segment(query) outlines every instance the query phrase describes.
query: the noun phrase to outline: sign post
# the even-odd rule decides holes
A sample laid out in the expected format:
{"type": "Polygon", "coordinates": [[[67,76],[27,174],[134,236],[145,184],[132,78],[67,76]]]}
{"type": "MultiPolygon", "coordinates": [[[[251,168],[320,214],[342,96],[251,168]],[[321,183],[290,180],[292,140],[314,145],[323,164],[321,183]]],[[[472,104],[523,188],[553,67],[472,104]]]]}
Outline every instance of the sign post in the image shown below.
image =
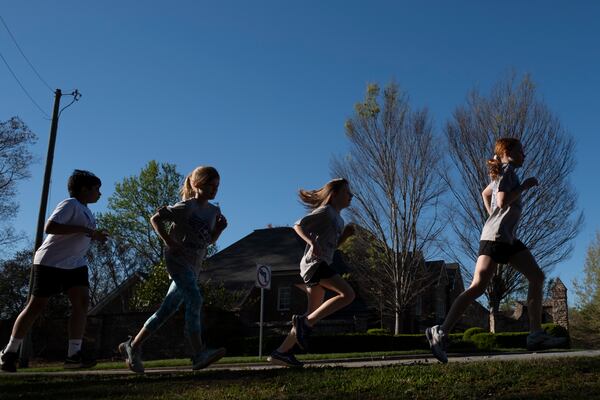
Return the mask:
{"type": "Polygon", "coordinates": [[[271,281],[271,267],[264,265],[258,265],[256,275],[256,287],[259,287],[261,290],[260,313],[259,332],[259,361],[262,357],[263,328],[264,304],[264,289],[270,289],[271,281]]]}

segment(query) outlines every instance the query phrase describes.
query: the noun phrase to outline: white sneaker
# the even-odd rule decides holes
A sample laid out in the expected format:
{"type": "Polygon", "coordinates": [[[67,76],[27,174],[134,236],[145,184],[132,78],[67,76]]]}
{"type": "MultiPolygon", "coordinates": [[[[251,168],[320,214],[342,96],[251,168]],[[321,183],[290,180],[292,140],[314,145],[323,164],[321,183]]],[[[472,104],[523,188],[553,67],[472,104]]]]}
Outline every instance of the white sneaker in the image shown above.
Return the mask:
{"type": "Polygon", "coordinates": [[[445,332],[443,332],[440,325],[437,325],[432,327],[425,330],[425,334],[429,343],[432,353],[436,359],[443,363],[447,363],[448,361],[447,355],[445,350],[447,341],[447,336],[445,332]]]}
{"type": "Polygon", "coordinates": [[[539,332],[530,333],[527,337],[527,348],[529,351],[549,349],[564,346],[567,342],[568,339],[565,337],[556,337],[549,335],[543,331],[537,331],[539,332]]]}
{"type": "Polygon", "coordinates": [[[126,364],[131,371],[138,373],[144,373],[144,368],[143,363],[141,359],[141,351],[138,349],[137,351],[132,348],[131,344],[133,339],[132,339],[131,335],[126,342],[119,344],[118,348],[120,352],[125,359],[126,364]]]}

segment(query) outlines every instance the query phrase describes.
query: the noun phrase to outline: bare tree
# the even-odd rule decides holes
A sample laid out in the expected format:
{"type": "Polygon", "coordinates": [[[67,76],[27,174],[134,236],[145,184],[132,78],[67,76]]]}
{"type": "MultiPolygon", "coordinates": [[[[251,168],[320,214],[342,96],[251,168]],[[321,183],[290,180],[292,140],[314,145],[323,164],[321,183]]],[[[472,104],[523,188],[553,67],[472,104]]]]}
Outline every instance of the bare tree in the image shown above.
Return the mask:
{"type": "MultiPolygon", "coordinates": [[[[481,192],[490,180],[485,162],[493,156],[495,141],[501,137],[514,137],[520,139],[527,155],[522,172],[523,177],[535,176],[539,180],[540,186],[524,195],[524,208],[517,235],[530,249],[545,273],[549,273],[556,264],[566,259],[573,249],[572,241],[579,231],[583,218],[582,213],[577,210],[576,195],[568,180],[574,166],[574,141],[562,126],[559,120],[537,96],[535,86],[528,74],[519,81],[513,72],[508,78],[496,84],[488,96],[482,95],[475,89],[467,97],[466,104],[457,108],[445,128],[451,162],[455,168],[444,174],[452,196],[449,220],[456,236],[462,255],[472,263],[476,258],[481,230],[488,216],[481,198],[481,192]]],[[[495,332],[495,319],[502,301],[516,291],[522,291],[526,285],[524,278],[515,270],[507,265],[500,265],[486,293],[490,309],[490,329],[495,332]]]]}
{"type": "Polygon", "coordinates": [[[369,84],[364,102],[355,105],[355,114],[346,123],[346,135],[350,142],[350,151],[347,157],[333,159],[331,171],[334,175],[348,178],[355,197],[349,211],[354,221],[368,232],[367,240],[371,259],[375,262],[356,265],[366,285],[382,299],[384,308],[394,315],[394,332],[399,333],[402,329],[402,315],[431,281],[424,267],[423,253],[441,229],[434,213],[443,188],[437,168],[440,159],[440,152],[432,132],[431,121],[426,109],[412,111],[407,97],[396,84],[390,84],[385,89],[380,99],[380,87],[369,84]]]}
{"type": "MultiPolygon", "coordinates": [[[[91,306],[95,306],[106,296],[119,286],[127,277],[132,275],[137,270],[142,268],[141,261],[137,253],[124,243],[117,240],[110,240],[105,243],[92,242],[87,255],[88,261],[91,306]]],[[[101,217],[98,220],[98,227],[103,228],[103,221],[101,217]]]]}
{"type": "Polygon", "coordinates": [[[18,209],[18,205],[14,200],[17,182],[30,177],[29,167],[33,160],[33,157],[29,147],[37,140],[36,136],[18,117],[14,117],[8,120],[0,122],[0,249],[4,250],[22,239],[22,235],[17,234],[12,226],[6,224],[16,215],[18,209]]]}

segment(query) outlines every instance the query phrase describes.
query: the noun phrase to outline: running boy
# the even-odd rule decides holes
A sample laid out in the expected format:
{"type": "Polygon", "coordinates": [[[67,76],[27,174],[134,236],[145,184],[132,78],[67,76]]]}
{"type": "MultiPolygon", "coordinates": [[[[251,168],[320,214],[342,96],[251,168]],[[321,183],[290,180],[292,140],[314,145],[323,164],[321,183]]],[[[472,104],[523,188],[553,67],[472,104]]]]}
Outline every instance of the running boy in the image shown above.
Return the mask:
{"type": "Polygon", "coordinates": [[[89,171],[75,170],[68,180],[68,190],[71,197],[59,203],[45,225],[46,238],[34,255],[32,293],[28,303],[16,319],[9,342],[0,354],[1,370],[9,372],[16,372],[18,351],[26,334],[46,306],[50,297],[62,293],[66,293],[71,303],[71,313],[68,325],[69,340],[67,357],[64,363],[64,368],[88,368],[95,365],[95,361],[84,357],[81,350],[89,301],[89,293],[88,270],[85,257],[92,240],[106,242],[107,236],[105,232],[96,230],[96,223],[93,215],[87,205],[98,201],[101,195],[100,190],[101,180],[89,171]]]}

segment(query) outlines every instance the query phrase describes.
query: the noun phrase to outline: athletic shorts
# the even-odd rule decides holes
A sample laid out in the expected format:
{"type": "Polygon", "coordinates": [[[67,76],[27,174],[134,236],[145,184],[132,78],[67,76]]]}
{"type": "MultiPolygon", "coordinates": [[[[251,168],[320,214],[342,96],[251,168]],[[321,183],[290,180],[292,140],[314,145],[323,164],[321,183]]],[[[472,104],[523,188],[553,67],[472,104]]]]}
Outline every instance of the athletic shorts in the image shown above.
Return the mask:
{"type": "Polygon", "coordinates": [[[33,288],[32,295],[38,297],[50,297],[58,294],[67,292],[70,288],[80,286],[89,287],[88,272],[87,266],[80,267],[73,269],[65,269],[54,267],[39,265],[33,265],[33,288]]]}
{"type": "Polygon", "coordinates": [[[305,286],[310,287],[318,285],[321,279],[327,279],[339,273],[334,270],[325,262],[321,262],[321,263],[317,265],[315,272],[308,282],[307,281],[305,286]]]}
{"type": "Polygon", "coordinates": [[[479,251],[478,255],[486,255],[491,257],[494,262],[501,264],[507,264],[512,256],[524,250],[527,250],[527,248],[520,240],[516,240],[511,244],[502,242],[490,241],[480,241],[479,251]]]}

